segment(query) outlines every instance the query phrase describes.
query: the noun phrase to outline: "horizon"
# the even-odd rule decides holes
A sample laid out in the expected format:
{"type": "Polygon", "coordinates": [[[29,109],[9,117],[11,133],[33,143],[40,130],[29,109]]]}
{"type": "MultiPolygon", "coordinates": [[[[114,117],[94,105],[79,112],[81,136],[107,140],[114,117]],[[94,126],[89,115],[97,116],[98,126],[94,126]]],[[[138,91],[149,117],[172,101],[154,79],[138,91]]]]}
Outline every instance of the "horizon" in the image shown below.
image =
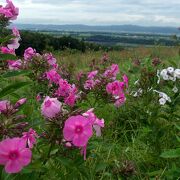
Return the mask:
{"type": "Polygon", "coordinates": [[[99,27],[103,26],[101,27],[108,26],[106,27],[111,26],[131,26],[144,27],[148,27],[146,28],[150,27],[157,28],[155,27],[160,28],[175,28],[179,29],[179,27],[177,26],[167,26],[169,25],[165,26],[159,26],[161,25],[157,26],[159,25],[155,26],[149,25],[144,25],[128,24],[106,24],[108,25],[104,24],[103,25],[101,24],[94,25],[88,24],[58,24],[44,23],[45,24],[41,23],[12,23],[12,25],[42,25],[46,26],[44,25],[61,26],[85,26],[98,27],[99,25],[99,27]]]}
{"type": "MultiPolygon", "coordinates": [[[[42,24],[57,25],[78,24],[93,26],[98,26],[123,25],[130,24],[139,26],[168,27],[180,27],[180,1],[174,0],[168,1],[170,0],[127,0],[129,1],[121,0],[97,0],[99,1],[91,0],[50,0],[13,0],[15,5],[20,8],[20,15],[16,23],[19,24],[42,24]]],[[[0,0],[5,3],[4,0],[0,0]]]]}

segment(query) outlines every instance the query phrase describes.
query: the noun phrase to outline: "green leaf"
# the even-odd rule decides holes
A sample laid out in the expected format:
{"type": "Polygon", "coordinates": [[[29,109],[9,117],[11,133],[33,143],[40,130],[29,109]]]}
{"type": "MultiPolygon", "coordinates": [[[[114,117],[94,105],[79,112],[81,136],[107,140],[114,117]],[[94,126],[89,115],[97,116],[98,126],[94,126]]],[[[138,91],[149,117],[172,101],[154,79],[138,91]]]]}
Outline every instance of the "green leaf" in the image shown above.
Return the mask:
{"type": "Polygon", "coordinates": [[[0,61],[7,60],[17,60],[18,59],[15,55],[9,54],[0,54],[0,61]]]}
{"type": "Polygon", "coordinates": [[[19,83],[15,83],[10,85],[6,87],[0,91],[0,98],[1,98],[7,95],[12,93],[17,90],[23,87],[31,84],[31,82],[17,82],[19,83]]]}
{"type": "Polygon", "coordinates": [[[179,158],[180,156],[180,148],[176,148],[178,149],[173,149],[163,152],[160,157],[165,158],[179,158]]]}
{"type": "Polygon", "coordinates": [[[31,72],[26,70],[23,70],[19,71],[10,71],[2,75],[3,78],[9,78],[22,75],[26,75],[30,73],[31,72]]]}
{"type": "Polygon", "coordinates": [[[102,162],[102,163],[97,164],[96,167],[96,172],[102,171],[106,169],[107,165],[107,164],[102,162]]]}
{"type": "Polygon", "coordinates": [[[15,37],[12,35],[10,35],[4,38],[0,38],[0,43],[4,43],[9,41],[15,37]]]}

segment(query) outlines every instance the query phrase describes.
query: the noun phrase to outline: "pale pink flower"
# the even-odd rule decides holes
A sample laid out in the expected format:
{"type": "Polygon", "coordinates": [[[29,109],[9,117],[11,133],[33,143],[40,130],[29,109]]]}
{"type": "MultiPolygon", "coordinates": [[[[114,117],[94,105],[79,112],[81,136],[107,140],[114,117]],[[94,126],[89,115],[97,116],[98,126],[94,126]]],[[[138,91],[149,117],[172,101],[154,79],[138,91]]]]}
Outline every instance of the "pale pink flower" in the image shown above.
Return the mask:
{"type": "Polygon", "coordinates": [[[73,143],[73,145],[79,147],[83,147],[87,145],[89,139],[92,137],[93,133],[92,129],[92,125],[87,118],[84,117],[80,115],[76,116],[72,116],[66,120],[65,125],[63,131],[64,139],[73,143]]]}
{"type": "Polygon", "coordinates": [[[104,119],[102,119],[96,118],[98,117],[94,114],[93,110],[94,111],[93,107],[92,109],[90,109],[86,112],[82,114],[82,115],[88,119],[93,126],[93,128],[94,128],[96,132],[96,136],[101,136],[101,128],[105,127],[104,126],[104,119]]]}
{"type": "Polygon", "coordinates": [[[55,69],[51,69],[50,71],[46,72],[46,75],[47,79],[51,82],[49,83],[53,83],[58,84],[61,78],[61,76],[59,75],[55,69]]]}
{"type": "Polygon", "coordinates": [[[41,107],[41,111],[42,115],[43,115],[48,118],[52,118],[56,116],[57,114],[61,112],[62,105],[63,104],[56,99],[58,98],[51,98],[48,96],[47,96],[44,101],[41,107]]]}
{"type": "Polygon", "coordinates": [[[8,66],[10,70],[17,70],[21,69],[22,63],[22,61],[20,60],[15,60],[17,61],[12,60],[8,60],[8,66]]]}
{"type": "Polygon", "coordinates": [[[12,30],[14,36],[18,38],[20,38],[20,34],[19,30],[15,27],[13,27],[12,30]]]}
{"type": "Polygon", "coordinates": [[[1,53],[6,54],[10,54],[15,55],[15,50],[14,49],[10,49],[6,47],[0,47],[1,53]]]}
{"type": "Polygon", "coordinates": [[[28,132],[23,132],[23,134],[22,139],[25,140],[25,141],[28,146],[28,148],[33,148],[33,145],[36,144],[36,138],[38,138],[38,133],[37,135],[36,131],[31,128],[30,128],[28,132]]]}
{"type": "Polygon", "coordinates": [[[24,59],[27,60],[31,60],[36,54],[36,50],[30,47],[26,49],[24,53],[24,59]]]}
{"type": "Polygon", "coordinates": [[[118,95],[123,91],[124,87],[124,82],[121,82],[117,80],[111,83],[108,83],[106,87],[106,91],[109,93],[107,94],[118,95]]]}
{"type": "Polygon", "coordinates": [[[11,43],[6,46],[10,49],[18,49],[20,45],[19,40],[19,38],[15,38],[9,42],[11,43]]]}
{"type": "Polygon", "coordinates": [[[57,60],[55,59],[57,58],[53,57],[52,53],[48,53],[44,54],[44,56],[45,60],[46,59],[50,66],[51,65],[55,65],[57,60]]]}
{"type": "Polygon", "coordinates": [[[88,79],[94,79],[95,77],[98,73],[97,69],[96,71],[89,72],[88,75],[88,79]]]}
{"type": "Polygon", "coordinates": [[[7,111],[11,106],[10,103],[10,101],[4,100],[2,101],[0,101],[0,114],[7,111]]]}
{"type": "Polygon", "coordinates": [[[32,153],[30,149],[25,147],[27,146],[26,145],[24,141],[20,138],[13,138],[11,139],[6,139],[0,142],[0,164],[5,166],[5,171],[8,173],[17,173],[21,171],[23,167],[28,165],[31,161],[32,153]]]}

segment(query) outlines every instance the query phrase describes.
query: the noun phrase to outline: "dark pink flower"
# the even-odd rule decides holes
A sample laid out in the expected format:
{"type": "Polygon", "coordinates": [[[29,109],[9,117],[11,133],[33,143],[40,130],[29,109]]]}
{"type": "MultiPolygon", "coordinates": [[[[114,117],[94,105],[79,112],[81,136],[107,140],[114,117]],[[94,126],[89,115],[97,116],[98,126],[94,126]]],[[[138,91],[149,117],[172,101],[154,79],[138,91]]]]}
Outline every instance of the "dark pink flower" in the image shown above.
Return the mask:
{"type": "Polygon", "coordinates": [[[32,153],[30,149],[26,147],[25,141],[24,141],[20,138],[15,138],[11,139],[6,139],[0,142],[0,164],[5,166],[5,171],[8,173],[17,173],[21,171],[23,167],[28,165],[31,161],[32,153]]]}
{"type": "Polygon", "coordinates": [[[47,79],[51,82],[49,83],[53,83],[58,84],[61,79],[61,77],[57,72],[55,69],[51,69],[50,71],[46,72],[46,75],[47,79]]]}
{"type": "Polygon", "coordinates": [[[111,83],[108,83],[106,87],[106,91],[110,94],[119,96],[118,95],[122,92],[123,92],[124,86],[124,82],[121,82],[117,80],[111,83]]]}
{"type": "Polygon", "coordinates": [[[73,145],[79,147],[83,147],[87,145],[89,139],[92,137],[93,133],[92,129],[92,125],[87,118],[84,117],[80,115],[76,116],[72,116],[66,120],[65,125],[63,131],[64,139],[73,143],[73,145]]]}
{"type": "Polygon", "coordinates": [[[14,49],[10,49],[6,47],[0,47],[1,53],[6,54],[11,54],[15,55],[15,50],[14,49]]]}

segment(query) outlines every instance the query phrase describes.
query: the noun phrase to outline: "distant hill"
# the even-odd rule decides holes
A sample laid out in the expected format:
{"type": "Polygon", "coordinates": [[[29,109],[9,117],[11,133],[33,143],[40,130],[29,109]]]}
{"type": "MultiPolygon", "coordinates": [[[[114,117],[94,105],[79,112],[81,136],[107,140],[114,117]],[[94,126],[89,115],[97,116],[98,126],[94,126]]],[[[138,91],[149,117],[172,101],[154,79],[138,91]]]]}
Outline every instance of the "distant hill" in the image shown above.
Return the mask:
{"type": "Polygon", "coordinates": [[[86,32],[107,32],[126,33],[136,33],[155,34],[165,34],[169,35],[173,34],[180,35],[180,30],[177,29],[179,28],[173,27],[150,27],[131,25],[119,25],[101,26],[97,26],[79,25],[51,25],[33,24],[16,24],[16,25],[19,29],[37,31],[67,31],[86,32]]]}

